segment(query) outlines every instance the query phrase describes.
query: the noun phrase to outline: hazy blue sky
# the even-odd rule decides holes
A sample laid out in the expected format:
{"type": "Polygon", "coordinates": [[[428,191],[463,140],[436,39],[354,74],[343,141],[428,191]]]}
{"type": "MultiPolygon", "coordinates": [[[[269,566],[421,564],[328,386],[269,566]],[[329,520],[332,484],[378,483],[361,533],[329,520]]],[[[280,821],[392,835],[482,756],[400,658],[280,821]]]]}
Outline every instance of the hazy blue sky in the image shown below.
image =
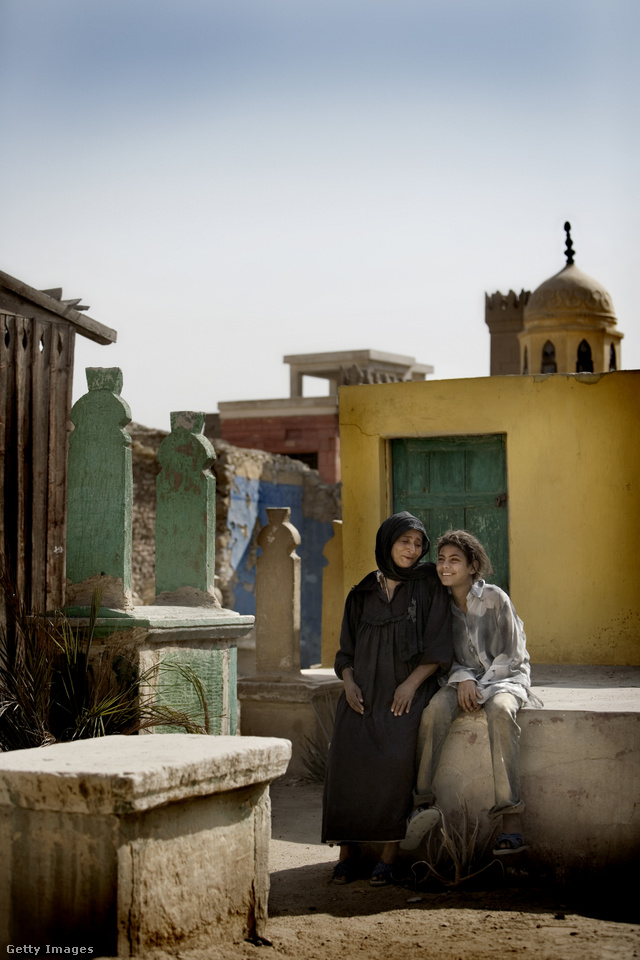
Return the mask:
{"type": "MultiPolygon", "coordinates": [[[[63,285],[65,297],[83,297],[95,319],[118,330],[118,344],[104,348],[78,337],[75,366],[121,366],[134,420],[167,429],[171,409],[216,410],[218,401],[288,395],[284,354],[371,348],[408,354],[435,366],[437,377],[488,375],[489,339],[484,320],[484,291],[532,289],[564,266],[564,220],[571,220],[577,265],[610,290],[623,333],[623,367],[640,368],[638,309],[638,133],[640,5],[636,0],[146,0],[4,0],[0,14],[0,87],[4,134],[0,170],[1,195],[0,268],[39,288],[63,285]]],[[[83,376],[76,375],[76,398],[86,389],[83,376]]]]}

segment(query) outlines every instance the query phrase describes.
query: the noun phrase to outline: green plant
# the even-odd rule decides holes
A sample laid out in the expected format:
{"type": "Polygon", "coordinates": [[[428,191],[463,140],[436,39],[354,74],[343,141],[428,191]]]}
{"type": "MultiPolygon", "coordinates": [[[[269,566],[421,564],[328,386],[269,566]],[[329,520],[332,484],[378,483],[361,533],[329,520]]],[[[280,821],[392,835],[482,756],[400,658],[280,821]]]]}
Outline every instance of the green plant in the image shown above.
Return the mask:
{"type": "Polygon", "coordinates": [[[46,615],[31,612],[17,591],[4,565],[0,565],[0,592],[4,601],[7,621],[0,628],[0,749],[4,751],[111,734],[130,734],[156,726],[178,727],[192,733],[209,733],[209,718],[205,691],[198,677],[185,665],[161,661],[144,671],[137,668],[136,645],[140,634],[135,629],[117,632],[100,642],[96,640],[96,622],[100,605],[100,593],[94,593],[90,615],[86,624],[73,624],[61,613],[46,615]],[[159,669],[176,672],[194,686],[205,722],[200,723],[184,710],[156,703],[153,697],[159,669]]]}
{"type": "Polygon", "coordinates": [[[441,809],[441,828],[432,830],[428,836],[426,845],[427,851],[425,859],[413,864],[412,869],[417,881],[421,866],[426,870],[423,879],[431,876],[447,887],[457,887],[462,883],[478,876],[488,869],[496,860],[487,858],[487,852],[492,846],[495,828],[481,835],[479,817],[471,819],[465,802],[461,800],[457,826],[452,820],[448,822],[441,809]]]}
{"type": "Polygon", "coordinates": [[[319,783],[324,783],[326,772],[328,744],[320,742],[317,738],[310,738],[305,735],[303,738],[301,759],[306,772],[306,779],[319,783]]]}
{"type": "Polygon", "coordinates": [[[0,594],[4,600],[5,623],[0,630],[0,749],[7,750],[37,746],[56,741],[49,730],[49,710],[56,652],[53,636],[40,619],[30,617],[27,607],[15,588],[4,565],[0,565],[0,594]]]}
{"type": "Polygon", "coordinates": [[[307,778],[315,782],[323,783],[325,779],[328,752],[334,724],[337,701],[331,694],[326,693],[315,700],[310,701],[316,717],[318,734],[315,738],[303,737],[303,749],[301,759],[307,773],[307,778]]]}

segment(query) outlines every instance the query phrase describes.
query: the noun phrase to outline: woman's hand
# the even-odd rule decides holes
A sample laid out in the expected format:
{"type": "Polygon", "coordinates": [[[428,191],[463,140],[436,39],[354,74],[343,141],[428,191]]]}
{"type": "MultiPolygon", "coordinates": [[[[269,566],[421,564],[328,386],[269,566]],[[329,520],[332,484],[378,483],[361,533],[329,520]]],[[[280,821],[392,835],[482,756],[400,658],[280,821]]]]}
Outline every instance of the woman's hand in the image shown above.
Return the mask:
{"type": "Polygon", "coordinates": [[[343,672],[343,679],[346,699],[349,706],[357,713],[364,714],[364,709],[362,692],[353,679],[353,670],[350,668],[346,668],[343,672]]]}
{"type": "Polygon", "coordinates": [[[417,688],[408,678],[396,688],[391,708],[392,713],[396,716],[400,716],[405,713],[409,713],[414,696],[417,688]]]}
{"type": "Polygon", "coordinates": [[[391,709],[395,716],[399,716],[405,713],[409,713],[415,693],[424,681],[438,669],[438,663],[422,664],[415,668],[405,681],[398,686],[395,691],[391,709]]]}
{"type": "Polygon", "coordinates": [[[477,685],[475,681],[469,679],[459,683],[457,692],[459,705],[465,712],[473,712],[479,709],[480,705],[477,698],[477,685]]]}

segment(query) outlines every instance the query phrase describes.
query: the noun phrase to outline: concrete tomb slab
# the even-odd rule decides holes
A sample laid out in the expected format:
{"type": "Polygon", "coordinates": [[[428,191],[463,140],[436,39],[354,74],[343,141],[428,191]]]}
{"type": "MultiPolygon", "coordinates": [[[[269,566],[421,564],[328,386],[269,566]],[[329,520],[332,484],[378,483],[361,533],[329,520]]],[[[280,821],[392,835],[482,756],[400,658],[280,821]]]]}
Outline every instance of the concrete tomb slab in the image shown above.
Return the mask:
{"type": "Polygon", "coordinates": [[[267,915],[270,816],[269,783],[286,771],[291,752],[291,743],[274,738],[183,736],[104,737],[0,755],[0,858],[5,866],[0,879],[0,946],[25,942],[45,946],[91,947],[94,956],[134,956],[162,946],[210,946],[235,938],[261,934],[267,915]]]}

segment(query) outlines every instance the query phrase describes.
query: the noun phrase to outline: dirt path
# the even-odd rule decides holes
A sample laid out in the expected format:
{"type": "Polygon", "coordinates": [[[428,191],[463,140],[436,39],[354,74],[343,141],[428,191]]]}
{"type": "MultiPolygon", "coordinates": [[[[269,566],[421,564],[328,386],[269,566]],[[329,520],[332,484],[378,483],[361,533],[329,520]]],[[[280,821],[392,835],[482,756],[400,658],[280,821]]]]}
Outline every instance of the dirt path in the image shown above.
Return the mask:
{"type": "MultiPolygon", "coordinates": [[[[338,852],[319,844],[321,791],[319,785],[285,780],[272,786],[273,824],[269,940],[273,943],[268,955],[311,960],[336,960],[348,957],[385,960],[395,956],[428,958],[432,960],[493,960],[513,956],[549,960],[628,960],[640,956],[640,923],[633,924],[616,919],[596,919],[564,901],[555,892],[526,887],[464,893],[420,893],[405,887],[371,888],[366,878],[343,887],[328,883],[338,852]]],[[[254,957],[258,948],[250,947],[242,956],[254,957]]]]}
{"type": "MultiPolygon", "coordinates": [[[[318,784],[284,779],[271,786],[273,824],[270,857],[271,881],[270,914],[266,934],[272,946],[241,942],[212,945],[208,951],[177,952],[178,960],[277,960],[282,957],[297,960],[379,960],[422,958],[426,960],[497,960],[514,957],[536,960],[629,960],[640,957],[640,917],[630,924],[628,907],[620,907],[613,919],[596,919],[588,909],[565,902],[555,891],[525,886],[464,893],[421,893],[402,886],[371,888],[366,878],[342,887],[329,882],[337,851],[319,844],[322,788],[318,784]]],[[[631,891],[631,902],[638,902],[637,891],[631,891]]]]}

